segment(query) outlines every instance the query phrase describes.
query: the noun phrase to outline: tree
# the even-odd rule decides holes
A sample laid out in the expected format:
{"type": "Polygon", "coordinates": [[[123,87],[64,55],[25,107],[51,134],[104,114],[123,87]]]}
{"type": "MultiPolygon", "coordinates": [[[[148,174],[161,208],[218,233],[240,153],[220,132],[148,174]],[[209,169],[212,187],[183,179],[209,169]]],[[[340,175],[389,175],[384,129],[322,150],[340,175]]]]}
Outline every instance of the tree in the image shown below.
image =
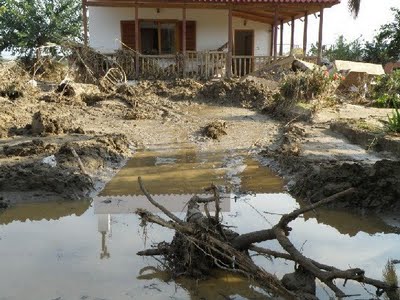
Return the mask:
{"type": "Polygon", "coordinates": [[[49,43],[59,44],[64,40],[80,40],[81,32],[81,1],[77,0],[0,0],[0,52],[7,50],[22,56],[32,57],[35,52],[35,49],[49,43]]]}
{"type": "MultiPolygon", "coordinates": [[[[324,47],[323,51],[323,55],[331,61],[336,60],[342,60],[361,61],[363,58],[363,49],[364,47],[360,37],[353,41],[347,41],[342,34],[336,39],[335,43],[328,48],[324,47]]],[[[317,55],[318,48],[314,45],[311,46],[310,53],[312,55],[317,55]]]]}
{"type": "Polygon", "coordinates": [[[348,3],[348,5],[349,9],[354,16],[356,18],[357,18],[359,13],[360,9],[361,0],[349,0],[348,3]]]}
{"type": "Polygon", "coordinates": [[[390,61],[395,61],[399,60],[400,56],[400,9],[395,8],[391,8],[394,15],[394,20],[390,23],[383,25],[379,30],[377,34],[374,38],[372,42],[367,42],[365,46],[364,55],[364,60],[369,62],[380,63],[384,63],[390,61]]]}

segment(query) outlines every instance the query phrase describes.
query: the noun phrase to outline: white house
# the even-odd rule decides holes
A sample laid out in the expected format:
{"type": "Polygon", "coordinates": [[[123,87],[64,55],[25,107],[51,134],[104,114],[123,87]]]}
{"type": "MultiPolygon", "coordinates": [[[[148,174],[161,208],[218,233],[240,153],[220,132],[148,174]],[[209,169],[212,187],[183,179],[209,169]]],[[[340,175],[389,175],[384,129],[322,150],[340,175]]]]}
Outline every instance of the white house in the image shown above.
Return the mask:
{"type": "Polygon", "coordinates": [[[304,50],[306,52],[308,15],[318,13],[320,17],[319,45],[322,45],[323,10],[337,4],[341,0],[137,0],[83,0],[83,14],[85,38],[85,42],[100,52],[109,53],[122,48],[133,49],[137,53],[136,67],[141,69],[139,56],[145,57],[152,56],[156,58],[174,56],[178,53],[184,55],[183,63],[187,64],[191,56],[196,58],[196,68],[201,64],[213,64],[221,61],[220,57],[216,59],[207,57],[204,62],[199,63],[199,53],[222,53],[227,76],[238,71],[246,73],[254,68],[257,62],[266,63],[283,55],[283,31],[285,24],[290,24],[292,37],[291,42],[291,50],[294,46],[294,21],[300,18],[304,19],[304,50]],[[280,43],[278,43],[278,27],[280,34],[280,43]]]}

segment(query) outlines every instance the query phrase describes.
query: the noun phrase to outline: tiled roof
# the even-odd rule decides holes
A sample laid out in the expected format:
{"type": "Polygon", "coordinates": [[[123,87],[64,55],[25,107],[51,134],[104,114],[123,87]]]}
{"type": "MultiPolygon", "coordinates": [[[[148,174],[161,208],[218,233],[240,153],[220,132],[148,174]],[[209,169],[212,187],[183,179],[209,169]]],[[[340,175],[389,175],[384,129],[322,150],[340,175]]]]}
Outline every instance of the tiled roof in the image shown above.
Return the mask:
{"type": "Polygon", "coordinates": [[[340,0],[190,0],[186,2],[205,2],[212,3],[210,2],[219,3],[272,3],[283,4],[281,3],[288,4],[299,4],[303,3],[310,4],[335,4],[340,3],[340,0]]]}

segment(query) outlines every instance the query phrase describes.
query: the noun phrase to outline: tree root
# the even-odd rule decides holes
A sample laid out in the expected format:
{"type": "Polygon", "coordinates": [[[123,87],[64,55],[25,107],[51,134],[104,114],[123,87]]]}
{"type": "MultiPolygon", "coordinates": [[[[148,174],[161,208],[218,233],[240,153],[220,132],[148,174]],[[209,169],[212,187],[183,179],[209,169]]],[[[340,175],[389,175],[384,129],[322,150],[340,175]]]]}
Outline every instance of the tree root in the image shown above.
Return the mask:
{"type": "Polygon", "coordinates": [[[212,269],[217,268],[243,274],[254,281],[268,292],[289,299],[317,299],[315,295],[315,278],[317,278],[333,291],[338,298],[352,297],[356,295],[347,295],[334,283],[334,279],[344,279],[345,283],[349,280],[360,282],[375,287],[377,296],[392,294],[398,287],[381,281],[366,277],[362,269],[356,268],[345,270],[341,270],[335,267],[323,264],[306,257],[292,244],[288,237],[291,230],[288,224],[304,213],[352,194],[355,190],[350,188],[320,201],[314,204],[282,216],[279,222],[271,228],[239,235],[223,226],[220,222],[220,198],[217,187],[211,186],[208,190],[213,192],[213,196],[208,198],[201,198],[195,195],[190,199],[185,220],[180,219],[154,200],[146,189],[140,177],[138,181],[143,192],[151,203],[162,211],[170,220],[166,220],[143,209],[138,209],[136,212],[144,222],[157,224],[175,231],[175,235],[171,243],[159,243],[156,248],[149,249],[136,253],[142,256],[163,256],[165,264],[174,276],[186,275],[198,278],[207,276],[212,269]],[[293,261],[296,263],[295,272],[284,276],[282,281],[254,263],[249,254],[249,250],[261,255],[293,261]],[[265,240],[277,240],[286,253],[282,253],[254,245],[265,240]],[[207,206],[210,201],[215,203],[216,211],[214,217],[210,213],[207,206]],[[205,206],[205,216],[199,209],[201,203],[205,206]],[[299,284],[292,283],[299,280],[299,284]]]}

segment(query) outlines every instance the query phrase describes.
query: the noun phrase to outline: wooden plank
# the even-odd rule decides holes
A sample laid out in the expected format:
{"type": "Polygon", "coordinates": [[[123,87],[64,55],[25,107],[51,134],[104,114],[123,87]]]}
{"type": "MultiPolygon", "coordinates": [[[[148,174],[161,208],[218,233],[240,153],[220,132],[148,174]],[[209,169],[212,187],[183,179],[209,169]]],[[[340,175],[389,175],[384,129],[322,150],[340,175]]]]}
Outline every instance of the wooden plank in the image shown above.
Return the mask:
{"type": "Polygon", "coordinates": [[[290,47],[291,53],[294,48],[294,43],[295,27],[295,19],[293,15],[291,22],[291,38],[290,47]]]}
{"type": "Polygon", "coordinates": [[[322,49],[323,29],[324,13],[324,9],[325,8],[321,7],[320,14],[319,30],[318,47],[318,59],[317,63],[320,64],[321,64],[322,60],[322,49]]]}
{"type": "Polygon", "coordinates": [[[140,76],[139,75],[139,35],[139,9],[137,4],[135,7],[135,52],[136,50],[135,57],[135,67],[136,77],[140,76]]]}
{"type": "Polygon", "coordinates": [[[270,56],[273,56],[274,48],[274,34],[275,28],[273,24],[271,28],[270,43],[270,56]]]}
{"type": "Polygon", "coordinates": [[[232,12],[233,14],[232,4],[230,7],[229,5],[228,16],[228,52],[226,68],[226,74],[228,78],[230,78],[232,74],[232,60],[233,40],[233,23],[232,21],[233,17],[232,12]]]}
{"type": "Polygon", "coordinates": [[[283,47],[284,31],[284,25],[283,20],[281,20],[280,27],[280,46],[279,55],[282,56],[283,54],[283,47]]]}
{"type": "Polygon", "coordinates": [[[186,20],[186,7],[182,8],[182,45],[183,63],[182,61],[183,67],[183,75],[185,78],[186,74],[186,52],[187,48],[186,43],[186,31],[187,27],[186,20]]]}
{"type": "Polygon", "coordinates": [[[307,53],[307,41],[308,25],[308,12],[305,12],[304,19],[304,25],[303,42],[303,52],[305,56],[307,53]]]}
{"type": "Polygon", "coordinates": [[[86,0],[82,0],[82,17],[84,33],[84,45],[87,46],[88,44],[88,24],[87,11],[87,7],[86,0]]]}
{"type": "Polygon", "coordinates": [[[276,8],[275,12],[274,21],[274,39],[273,46],[274,44],[273,50],[274,48],[273,55],[275,60],[277,57],[277,36],[278,20],[278,11],[276,8]]]}

